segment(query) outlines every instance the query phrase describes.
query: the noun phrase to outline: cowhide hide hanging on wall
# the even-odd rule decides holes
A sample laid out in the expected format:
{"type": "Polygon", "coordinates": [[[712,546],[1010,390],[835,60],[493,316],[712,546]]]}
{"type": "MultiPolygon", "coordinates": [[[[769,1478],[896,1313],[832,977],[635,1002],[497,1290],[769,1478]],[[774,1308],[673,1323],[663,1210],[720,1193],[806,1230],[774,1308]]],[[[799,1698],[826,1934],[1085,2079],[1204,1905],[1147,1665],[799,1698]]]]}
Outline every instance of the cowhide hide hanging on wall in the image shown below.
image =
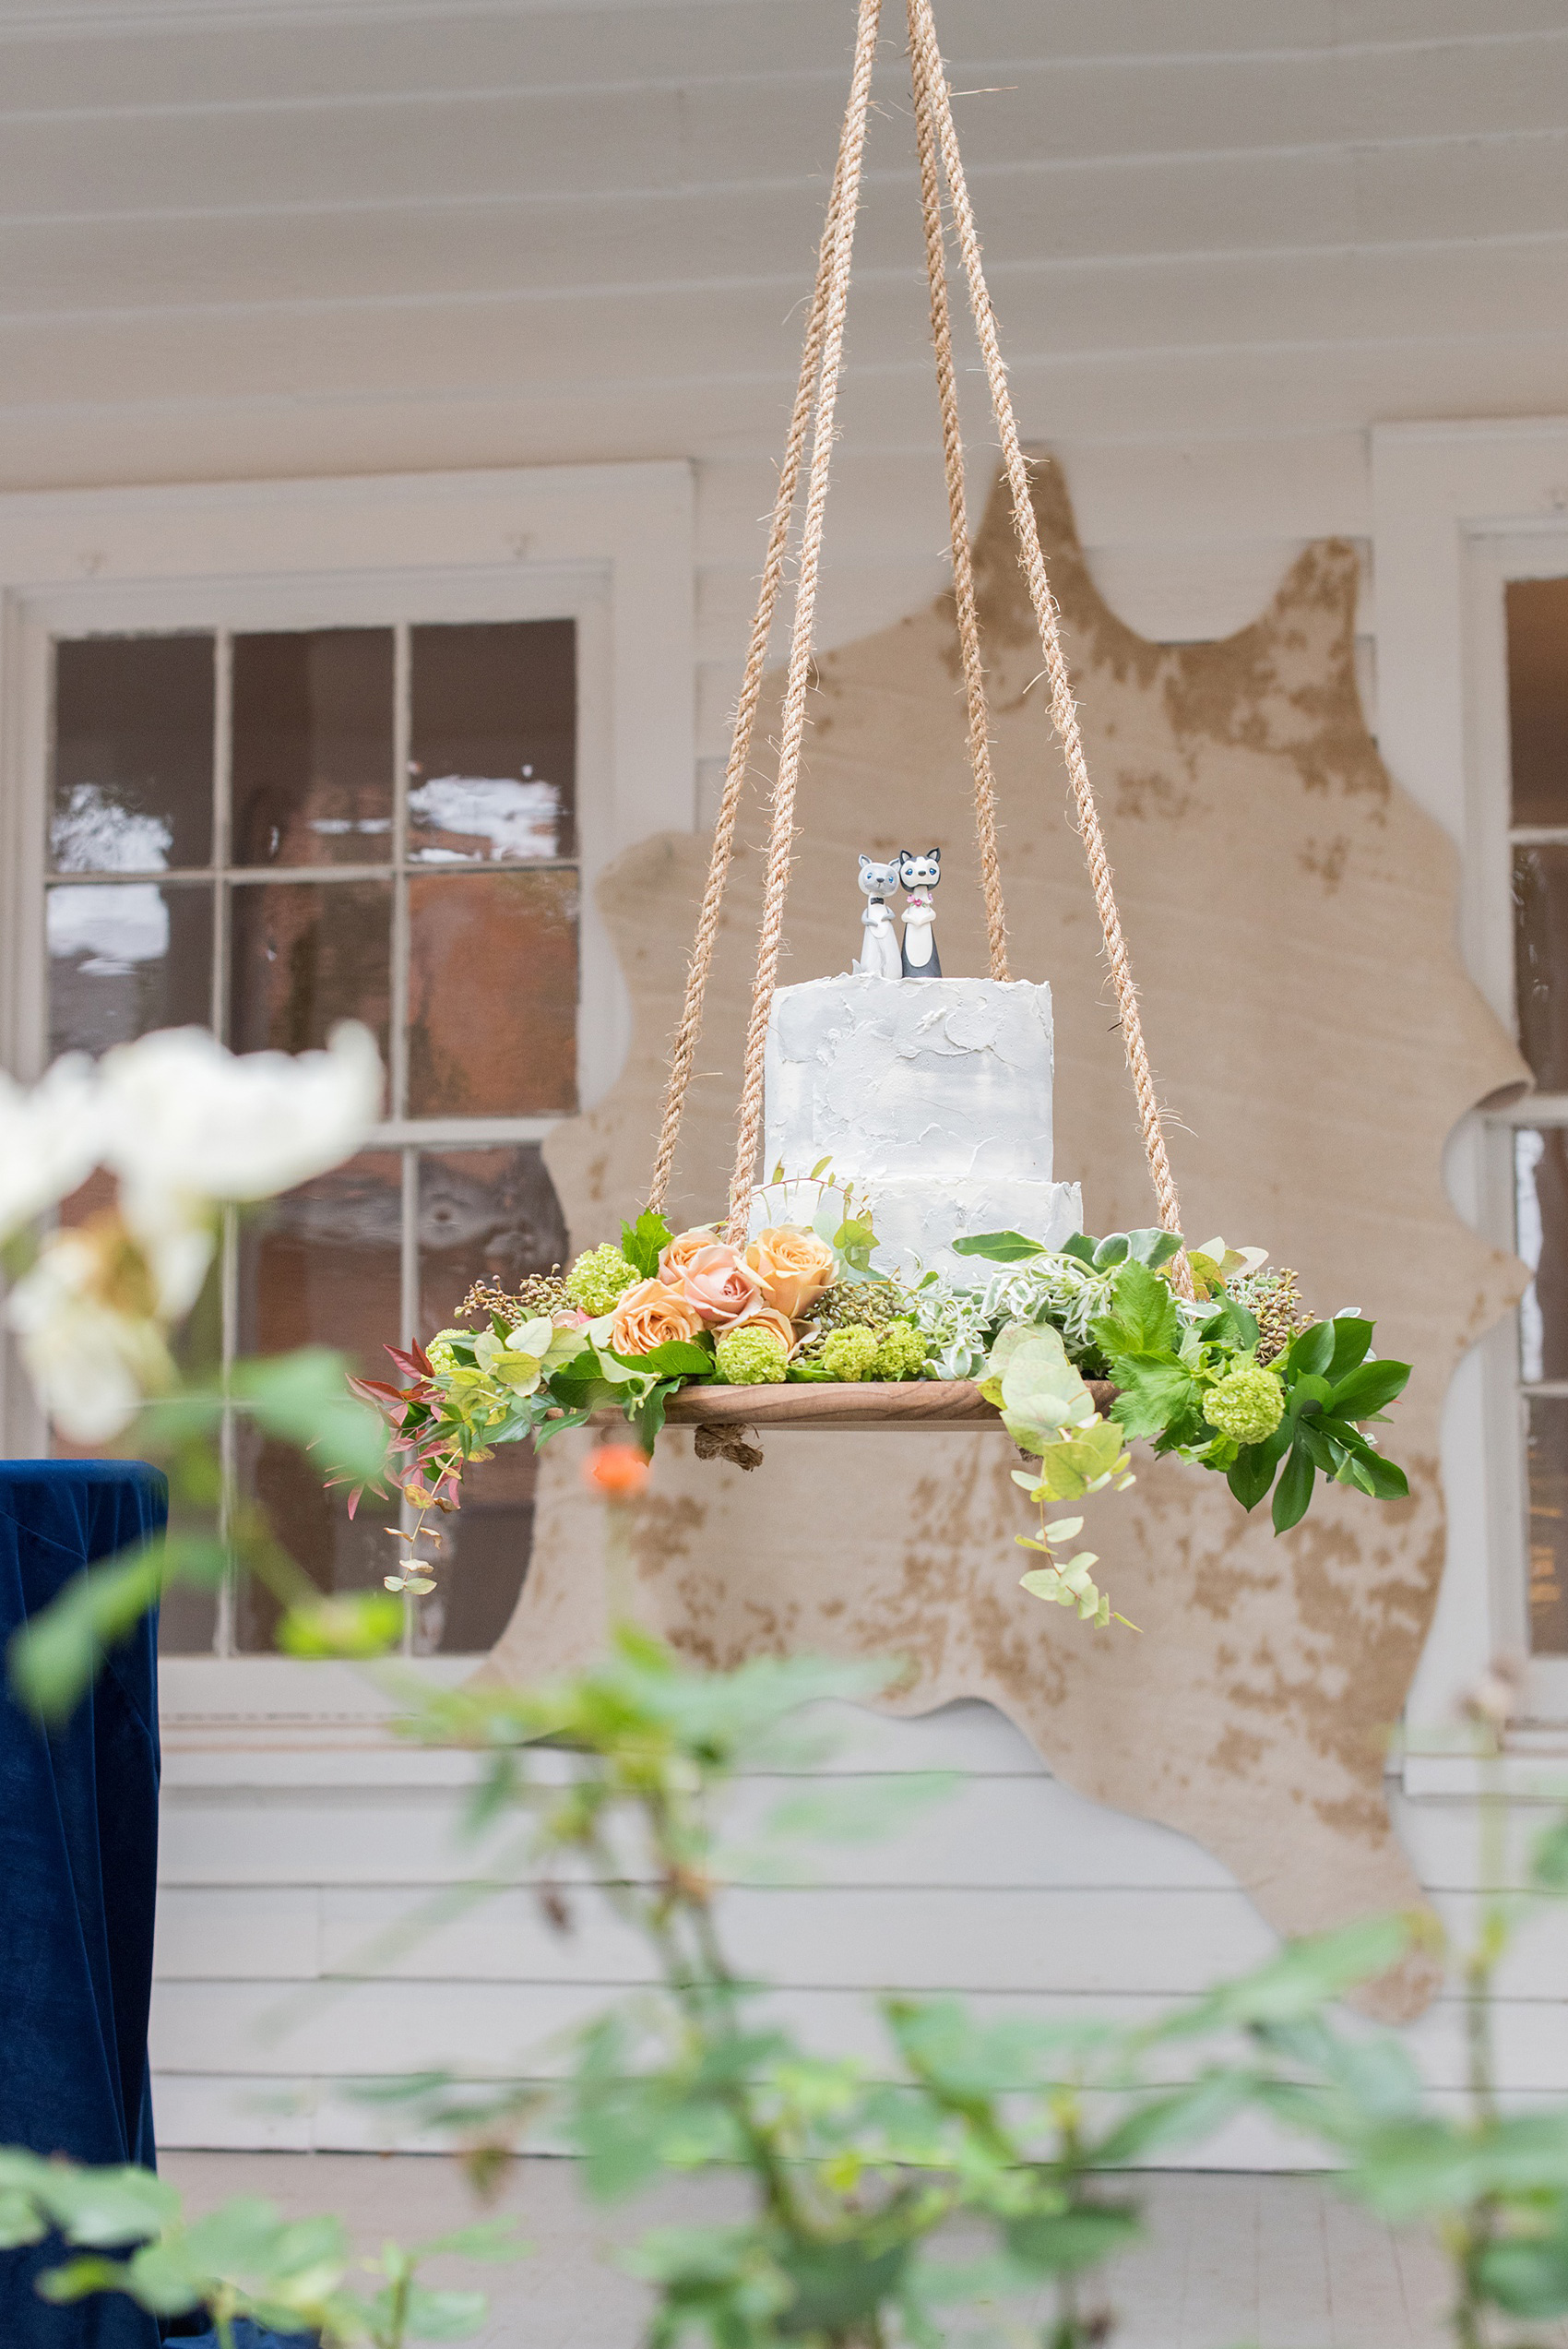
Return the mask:
{"type": "MultiPolygon", "coordinates": [[[[1307,1931],[1420,1897],[1384,1807],[1382,1766],[1431,1614],[1444,1551],[1438,1417],[1455,1360],[1517,1296],[1522,1272],[1456,1218],[1441,1179],[1444,1137],[1468,1107],[1524,1072],[1457,957],[1454,849],[1386,774],[1362,717],[1352,662],[1358,558],[1343,542],[1309,546],[1258,621],[1223,642],[1167,648],[1136,637],[1105,606],[1087,569],[1059,474],[1042,464],[1035,491],[1190,1235],[1270,1247],[1320,1313],[1356,1306],[1379,1318],[1379,1349],[1418,1365],[1389,1443],[1411,1472],[1412,1498],[1391,1505],[1321,1486],[1308,1521],[1277,1542],[1264,1510],[1245,1518],[1219,1479],[1138,1451],[1136,1487],[1089,1505],[1099,1580],[1142,1631],[1096,1631],[1018,1589],[1025,1508],[1005,1440],[979,1433],[778,1433],[755,1473],[695,1459],[688,1435],[661,1438],[637,1555],[639,1611],[686,1655],[722,1667],[761,1650],[902,1656],[912,1674],[893,1709],[913,1714],[961,1697],[989,1699],[1017,1723],[1060,1776],[1088,1796],[1185,1831],[1224,1860],[1278,1931],[1307,1931]]],[[[986,969],[954,614],[947,599],[821,661],[788,912],[784,983],[844,970],[860,945],[856,853],[942,846],[941,956],[948,972],[986,969]]],[[[1004,497],[994,491],[976,549],[992,705],[1013,971],[1054,989],[1057,1175],[1082,1178],[1087,1228],[1099,1233],[1156,1221],[1080,841],[1073,829],[1004,497]]],[[[612,1235],[642,1199],[708,840],[664,835],[624,857],[600,889],[636,1013],[627,1067],[600,1107],[555,1129],[546,1151],[576,1249],[612,1235]]],[[[759,903],[766,817],[761,784],[731,880],[677,1170],[676,1223],[722,1211],[759,903]]],[[[543,1453],[532,1571],[490,1671],[528,1677],[584,1661],[603,1636],[599,1522],[578,1480],[581,1436],[543,1453]]],[[[1383,1985],[1384,2013],[1413,2013],[1432,1986],[1420,1960],[1383,1985]]],[[[757,738],[777,731],[778,679],[757,738]]]]}

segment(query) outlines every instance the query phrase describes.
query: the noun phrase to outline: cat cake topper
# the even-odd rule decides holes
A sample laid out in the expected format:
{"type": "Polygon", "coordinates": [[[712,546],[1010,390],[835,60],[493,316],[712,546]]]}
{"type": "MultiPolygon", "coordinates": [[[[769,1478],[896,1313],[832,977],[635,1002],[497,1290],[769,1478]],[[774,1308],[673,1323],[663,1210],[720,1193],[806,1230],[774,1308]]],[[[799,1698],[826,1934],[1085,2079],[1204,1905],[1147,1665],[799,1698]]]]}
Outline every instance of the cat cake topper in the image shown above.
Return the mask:
{"type": "Polygon", "coordinates": [[[859,886],[869,900],[861,918],[864,931],[861,957],[853,963],[854,974],[897,979],[903,973],[900,948],[894,915],[884,893],[898,889],[900,883],[900,861],[879,862],[862,853],[859,859],[859,886]]]}
{"type": "Polygon", "coordinates": [[[932,893],[941,879],[941,850],[935,847],[922,855],[901,850],[897,864],[898,877],[906,893],[901,965],[902,976],[917,978],[939,978],[942,974],[934,934],[935,912],[932,893]]]}

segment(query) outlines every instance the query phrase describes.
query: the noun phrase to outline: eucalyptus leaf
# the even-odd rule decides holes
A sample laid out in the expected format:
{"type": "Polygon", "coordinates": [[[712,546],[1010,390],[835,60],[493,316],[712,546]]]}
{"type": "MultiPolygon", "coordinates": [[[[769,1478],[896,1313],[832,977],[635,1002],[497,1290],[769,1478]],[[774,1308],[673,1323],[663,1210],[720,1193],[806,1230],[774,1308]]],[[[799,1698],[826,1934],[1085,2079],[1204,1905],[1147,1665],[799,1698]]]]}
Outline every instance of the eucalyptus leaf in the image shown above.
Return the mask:
{"type": "Polygon", "coordinates": [[[971,1256],[1000,1263],[1012,1263],[1028,1260],[1047,1253],[1042,1244],[1012,1231],[1002,1231],[958,1237],[952,1242],[952,1253],[961,1256],[971,1256]]]}

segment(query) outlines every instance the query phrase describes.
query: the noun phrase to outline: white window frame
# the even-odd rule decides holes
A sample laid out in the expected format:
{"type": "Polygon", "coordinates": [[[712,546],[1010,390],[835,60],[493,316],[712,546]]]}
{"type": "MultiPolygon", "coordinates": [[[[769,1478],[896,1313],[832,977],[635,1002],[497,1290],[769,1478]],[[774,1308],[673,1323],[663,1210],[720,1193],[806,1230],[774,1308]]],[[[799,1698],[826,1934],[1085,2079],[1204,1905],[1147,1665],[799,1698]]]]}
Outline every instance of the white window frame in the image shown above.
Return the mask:
{"type": "MultiPolygon", "coordinates": [[[[1504,585],[1509,578],[1568,574],[1568,418],[1377,426],[1372,433],[1373,556],[1380,751],[1397,781],[1451,836],[1460,855],[1460,945],[1470,973],[1510,1035],[1515,1033],[1509,862],[1510,798],[1504,585]]],[[[1516,1326],[1510,1315],[1464,1356],[1451,1388],[1443,1421],[1442,1466],[1448,1518],[1446,1562],[1434,1622],[1407,1709],[1406,1787],[1416,1793],[1462,1792],[1470,1774],[1453,1754],[1456,1701],[1490,1655],[1527,1651],[1526,1510],[1516,1399],[1516,1326]]],[[[1445,1165],[1451,1196],[1465,1219],[1500,1245],[1513,1245],[1512,1131],[1516,1125],[1568,1123],[1568,1101],[1505,1092],[1462,1120],[1450,1140],[1445,1165]]],[[[1568,1659],[1540,1658],[1528,1664],[1525,1717],[1513,1742],[1523,1757],[1568,1746],[1568,1659]]]]}
{"type": "MultiPolygon", "coordinates": [[[[680,461],[21,494],[0,496],[0,1065],[27,1079],[45,1057],[43,901],[50,725],[50,639],[59,634],[191,628],[258,628],[570,617],[577,623],[577,805],[582,906],[578,1071],[581,1107],[593,1107],[617,1078],[630,1035],[630,997],[596,903],[595,882],[608,864],[641,839],[695,827],[693,480],[690,465],[680,461]]],[[[351,1669],[275,1657],[164,1658],[161,1673],[165,1721],[220,1737],[265,1722],[352,1736],[387,1706],[351,1669]]],[[[0,1420],[9,1449],[42,1449],[42,1428],[14,1362],[0,1361],[0,1420]]],[[[537,1139],[554,1120],[440,1120],[445,1142],[537,1139]]],[[[424,1658],[410,1664],[435,1681],[464,1677],[472,1659],[424,1658]]],[[[401,1144],[434,1127],[386,1122],[370,1143],[401,1144]]]]}

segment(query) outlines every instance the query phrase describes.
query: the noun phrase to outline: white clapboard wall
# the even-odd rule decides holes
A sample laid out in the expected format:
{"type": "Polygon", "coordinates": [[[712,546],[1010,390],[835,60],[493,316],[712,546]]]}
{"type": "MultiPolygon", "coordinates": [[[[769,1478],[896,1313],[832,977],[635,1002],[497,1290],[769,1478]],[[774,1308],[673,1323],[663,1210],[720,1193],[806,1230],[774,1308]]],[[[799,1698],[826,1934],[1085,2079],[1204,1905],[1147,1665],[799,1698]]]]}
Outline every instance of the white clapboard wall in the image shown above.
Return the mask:
{"type": "MultiPolygon", "coordinates": [[[[387,2105],[355,2093],[390,2077],[445,2067],[474,2080],[551,2079],[563,2068],[560,2036],[649,1978],[643,1950],[590,1886],[566,1883],[571,1930],[552,1927],[515,1854],[516,1820],[476,1846],[459,1832],[469,1757],[411,1752],[362,1733],[330,1753],[243,1734],[220,1750],[176,1734],[166,1755],[153,2055],[159,2138],[166,2144],[295,2149],[419,2146],[418,2134],[387,2105]],[[456,1887],[491,1877],[505,1886],[452,1916],[442,1906],[456,1887]]],[[[1146,2018],[1269,1957],[1276,1940],[1227,1869],[1184,1836],[1099,1806],[1052,1779],[1012,1725],[981,1703],[963,1703],[911,1723],[835,1707],[841,1751],[823,1774],[838,1790],[932,1770],[959,1775],[885,1842],[802,1842],[793,1876],[743,1866],[720,1916],[737,1966],[778,1985],[778,2007],[811,2046],[881,2064],[888,2051],[873,2002],[880,1992],[961,1996],[975,2012],[1146,2018]]],[[[1503,1979],[1497,2035],[1503,2082],[1516,2105],[1568,2092],[1568,1914],[1547,1908],[1523,1937],[1503,1979]]],[[[1402,1830],[1440,1916],[1460,1937],[1474,1920],[1478,1872],[1474,1814],[1467,1801],[1394,1795],[1402,1830]]],[[[1443,2101],[1457,2103],[1466,2067],[1459,2001],[1442,1998],[1407,2038],[1443,2101]]],[[[1187,2157],[1204,2166],[1302,2166],[1313,2149],[1246,2121],[1187,2157]]],[[[736,1848],[756,1847],[765,1818],[801,1782],[755,1776],[742,1783],[726,1815],[736,1848]]]]}
{"type": "MultiPolygon", "coordinates": [[[[0,0],[0,489],[684,457],[696,469],[699,817],[719,773],[844,89],[850,0],[0,0]]],[[[1204,640],[1247,622],[1308,539],[1371,534],[1368,430],[1375,420],[1553,412],[1568,382],[1568,12],[1555,0],[937,0],[1023,433],[1063,462],[1096,578],[1126,620],[1153,638],[1204,640]]],[[[635,1979],[636,1952],[591,1912],[562,1940],[516,1895],[403,1952],[372,1982],[345,1984],[374,1937],[453,1875],[457,1767],[349,1739],[335,1748],[180,1735],[169,1753],[154,2048],[166,2144],[348,2145],[377,2141],[377,2116],[331,2091],[444,2059],[485,2069],[550,2069],[550,2034],[635,1979]]],[[[919,1723],[877,1725],[856,1769],[966,1768],[965,1790],[887,1848],[843,1853],[812,1887],[744,1889],[731,1903],[737,1946],[766,1960],[790,2013],[825,2045],[875,2049],[864,1995],[880,1987],[962,1991],[982,2007],[1143,2011],[1265,1954],[1270,1937],[1226,1871],[1182,1837],[1097,1809],[1052,1781],[1002,1720],[967,1706],[919,1723]]],[[[918,605],[944,585],[945,528],[897,0],[888,0],[885,100],[873,123],[821,610],[823,640],[842,644],[918,605]]],[[[1563,1926],[1548,1923],[1512,1972],[1501,2042],[1511,2093],[1568,2091],[1563,1926]]],[[[1474,1883],[1472,1816],[1462,1798],[1403,1801],[1409,1846],[1441,1908],[1462,1918],[1474,1883]]],[[[1462,2078],[1457,2016],[1443,2005],[1412,2035],[1433,2081],[1452,2092],[1462,2078]]],[[[962,382],[980,492],[992,444],[968,355],[962,382]]],[[[1245,2132],[1219,2150],[1239,2164],[1301,2158],[1245,2132]]],[[[1362,686],[1375,723],[1375,645],[1362,634],[1362,686]]]]}

